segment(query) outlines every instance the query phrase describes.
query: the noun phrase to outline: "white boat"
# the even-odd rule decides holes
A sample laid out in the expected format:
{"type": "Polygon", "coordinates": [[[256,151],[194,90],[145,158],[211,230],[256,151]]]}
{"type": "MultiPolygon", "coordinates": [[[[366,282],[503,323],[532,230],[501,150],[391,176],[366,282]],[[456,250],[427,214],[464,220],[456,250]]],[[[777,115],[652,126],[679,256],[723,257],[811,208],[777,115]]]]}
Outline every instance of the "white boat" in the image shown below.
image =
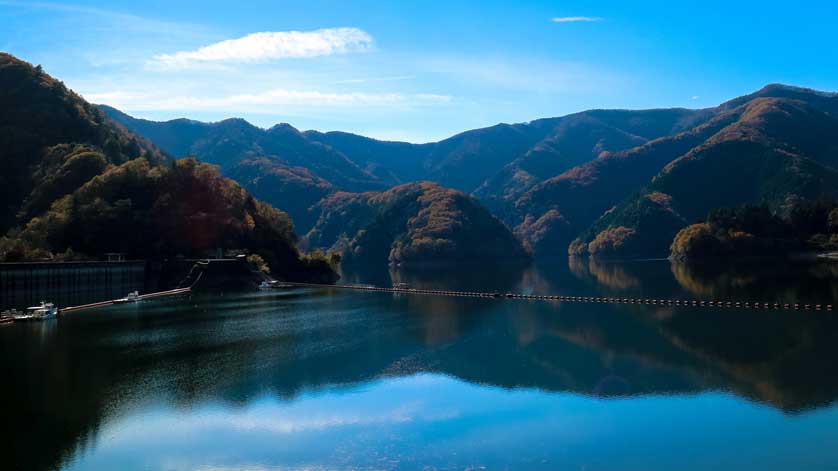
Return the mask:
{"type": "Polygon", "coordinates": [[[127,303],[135,303],[140,301],[141,299],[139,295],[139,292],[135,290],[135,291],[131,292],[124,298],[114,300],[114,302],[118,304],[127,303]]]}
{"type": "Polygon", "coordinates": [[[263,281],[259,284],[258,288],[261,290],[272,289],[274,285],[273,284],[273,283],[267,281],[263,281]]]}
{"type": "Polygon", "coordinates": [[[13,322],[19,317],[23,315],[23,313],[15,309],[11,309],[0,312],[0,324],[4,324],[13,322]]]}
{"type": "Polygon", "coordinates": [[[15,318],[15,320],[44,320],[56,317],[58,313],[57,307],[52,303],[47,303],[42,301],[40,305],[28,307],[25,313],[15,318]]]}

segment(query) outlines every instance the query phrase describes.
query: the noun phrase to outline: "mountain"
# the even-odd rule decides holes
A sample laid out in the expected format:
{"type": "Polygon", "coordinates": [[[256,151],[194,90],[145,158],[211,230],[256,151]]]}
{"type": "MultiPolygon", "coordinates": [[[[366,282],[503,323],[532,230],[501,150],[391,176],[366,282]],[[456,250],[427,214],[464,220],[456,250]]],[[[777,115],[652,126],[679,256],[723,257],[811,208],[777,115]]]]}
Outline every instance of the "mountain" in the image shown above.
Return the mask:
{"type": "Polygon", "coordinates": [[[738,100],[722,106],[733,120],[701,143],[673,158],[637,193],[622,202],[595,222],[572,247],[572,252],[622,256],[667,255],[674,235],[689,223],[702,221],[711,210],[748,204],[763,204],[776,214],[788,213],[797,206],[822,199],[838,199],[838,119],[838,96],[791,87],[770,86],[746,101],[738,100]],[[614,239],[615,231],[621,233],[614,244],[590,244],[597,239],[614,239]]]}
{"type": "Polygon", "coordinates": [[[333,281],[336,276],[325,260],[304,257],[298,252],[292,222],[288,215],[256,199],[234,181],[222,177],[216,167],[190,159],[172,161],[154,146],[128,131],[41,70],[8,54],[0,54],[0,152],[3,204],[1,215],[0,260],[11,261],[52,258],[68,259],[98,257],[107,252],[123,252],[133,257],[199,256],[219,248],[259,253],[279,277],[333,281]]]}
{"type": "Polygon", "coordinates": [[[382,175],[392,175],[397,182],[428,180],[474,195],[490,204],[492,199],[501,197],[510,185],[529,187],[542,180],[557,175],[567,169],[595,158],[604,151],[625,149],[639,145],[649,140],[687,128],[705,116],[706,112],[699,110],[671,109],[641,111],[593,110],[557,118],[548,118],[520,124],[502,124],[464,132],[436,143],[414,144],[381,141],[340,132],[321,133],[314,131],[305,132],[309,138],[332,146],[360,165],[377,171],[382,175]]]}
{"type": "MultiPolygon", "coordinates": [[[[591,110],[562,117],[541,119],[526,123],[504,124],[464,132],[441,141],[423,144],[381,141],[344,132],[298,132],[286,125],[279,126],[288,133],[275,138],[305,156],[314,149],[341,156],[369,176],[366,183],[387,187],[426,180],[472,195],[514,231],[527,249],[537,255],[594,254],[616,256],[665,255],[674,235],[686,225],[703,220],[711,209],[763,203],[779,212],[787,199],[805,201],[834,197],[836,147],[831,136],[835,135],[836,95],[787,85],[774,84],[709,109],[591,110]]],[[[293,191],[300,195],[291,205],[304,233],[329,204],[316,204],[318,198],[344,191],[358,192],[344,179],[336,178],[313,157],[287,160],[280,166],[276,155],[261,158],[252,150],[235,162],[247,168],[223,171],[269,201],[280,201],[293,191]]],[[[181,130],[185,119],[162,123],[143,122],[145,126],[166,128],[154,134],[122,118],[123,124],[144,134],[167,149],[169,135],[181,133],[191,142],[186,148],[212,156],[210,160],[223,161],[226,154],[240,154],[247,140],[272,130],[235,133],[230,137],[198,138],[181,130]]],[[[207,124],[190,122],[194,126],[225,128],[224,123],[207,124]]]]}
{"type": "Polygon", "coordinates": [[[376,177],[372,176],[342,154],[327,146],[306,138],[304,134],[287,124],[278,124],[266,130],[256,127],[242,119],[233,118],[215,123],[205,123],[183,119],[161,122],[157,122],[134,118],[113,108],[99,105],[109,116],[130,130],[146,137],[176,157],[193,156],[205,162],[218,165],[224,171],[233,168],[243,160],[255,158],[264,158],[284,165],[303,166],[336,185],[350,191],[360,191],[383,186],[376,177]]]}
{"type": "Polygon", "coordinates": [[[293,166],[265,157],[244,159],[226,172],[228,177],[238,182],[261,200],[278,202],[286,212],[293,216],[297,229],[305,232],[313,226],[319,216],[317,212],[317,204],[321,199],[337,190],[330,182],[316,175],[306,167],[293,166]]]}
{"type": "Polygon", "coordinates": [[[570,169],[594,160],[604,154],[635,148],[659,137],[673,134],[692,126],[707,117],[706,110],[662,109],[641,111],[607,110],[592,110],[552,120],[550,124],[552,128],[548,135],[481,185],[474,194],[492,208],[509,211],[513,209],[516,200],[535,186],[570,169]]]}
{"type": "Polygon", "coordinates": [[[507,227],[469,196],[430,182],[419,182],[398,186],[384,192],[352,193],[338,192],[321,201],[321,216],[306,237],[306,242],[313,247],[326,247],[343,252],[345,263],[397,263],[416,264],[438,262],[508,259],[523,260],[529,258],[507,227]]]}
{"type": "Polygon", "coordinates": [[[289,210],[304,233],[316,210],[314,195],[322,193],[322,181],[331,187],[329,192],[379,190],[409,182],[426,180],[476,196],[500,216],[510,213],[515,199],[533,186],[574,166],[592,160],[603,152],[623,150],[689,127],[706,116],[706,111],[677,109],[665,110],[631,111],[594,110],[559,118],[540,119],[529,123],[505,124],[464,132],[439,142],[423,144],[381,141],[348,133],[307,131],[302,133],[285,123],[263,130],[237,118],[214,123],[204,123],[183,119],[161,122],[133,118],[115,109],[102,105],[102,109],[125,127],[148,138],[175,156],[193,155],[207,162],[219,164],[224,174],[233,177],[258,197],[289,210]],[[239,175],[252,176],[252,159],[260,160],[260,167],[272,175],[271,185],[300,189],[300,193],[268,189],[268,185],[252,185],[252,178],[239,179],[239,175]],[[305,188],[295,174],[305,168],[318,183],[305,188]],[[237,169],[246,162],[251,162],[248,169],[237,169]],[[294,181],[286,184],[283,178],[286,174],[294,181]]]}
{"type": "Polygon", "coordinates": [[[392,186],[414,181],[422,180],[426,173],[424,160],[432,145],[392,141],[382,141],[350,133],[335,131],[325,133],[317,131],[304,131],[305,136],[313,141],[322,143],[340,151],[369,173],[373,174],[383,182],[392,186]]]}
{"type": "Polygon", "coordinates": [[[266,130],[254,126],[242,119],[228,119],[214,124],[182,119],[160,122],[137,119],[110,107],[99,105],[109,116],[130,130],[146,137],[176,157],[194,156],[205,162],[219,165],[223,174],[235,179],[258,198],[278,207],[286,208],[302,232],[307,231],[316,218],[310,215],[309,209],[328,193],[340,189],[350,191],[362,191],[387,188],[387,184],[349,160],[346,156],[324,144],[311,140],[290,125],[280,124],[266,130]],[[254,174],[257,170],[265,176],[260,179],[254,174]]]}
{"type": "Polygon", "coordinates": [[[569,244],[601,215],[647,183],[664,166],[674,158],[685,153],[711,137],[736,119],[737,115],[732,112],[720,112],[694,128],[672,135],[652,140],[640,146],[617,152],[606,152],[589,162],[576,166],[533,187],[514,202],[519,222],[515,231],[523,241],[537,253],[556,255],[566,255],[569,244]]]}
{"type": "Polygon", "coordinates": [[[680,230],[674,238],[670,247],[670,259],[693,261],[711,258],[739,256],[754,257],[805,252],[833,252],[838,250],[838,200],[803,203],[798,202],[781,213],[773,212],[767,205],[755,206],[744,205],[733,209],[725,208],[712,210],[706,221],[690,225],[680,230]]]}
{"type": "Polygon", "coordinates": [[[0,151],[0,233],[4,233],[18,223],[48,208],[50,202],[65,195],[87,180],[100,173],[109,165],[117,165],[140,157],[159,163],[165,160],[163,154],[149,142],[113,125],[94,107],[66,88],[64,84],[44,73],[40,67],[34,67],[7,54],[0,52],[0,151]]]}

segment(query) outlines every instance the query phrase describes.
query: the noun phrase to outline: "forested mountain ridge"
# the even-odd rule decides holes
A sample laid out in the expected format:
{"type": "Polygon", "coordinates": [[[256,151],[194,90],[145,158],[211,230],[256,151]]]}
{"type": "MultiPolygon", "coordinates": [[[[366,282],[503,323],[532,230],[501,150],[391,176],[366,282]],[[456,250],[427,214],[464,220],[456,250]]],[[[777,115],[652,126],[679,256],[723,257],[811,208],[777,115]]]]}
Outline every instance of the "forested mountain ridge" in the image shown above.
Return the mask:
{"type": "Polygon", "coordinates": [[[736,115],[736,120],[693,148],[667,163],[645,186],[637,195],[626,200],[600,218],[572,247],[571,252],[620,256],[665,255],[675,234],[687,224],[701,221],[714,209],[751,204],[762,204],[778,215],[789,214],[802,205],[838,198],[838,114],[838,96],[773,86],[780,94],[793,93],[794,98],[761,96],[745,102],[731,111],[736,115]],[[596,239],[609,243],[590,245],[596,239]],[[614,231],[620,227],[619,237],[614,231]]]}
{"type": "Polygon", "coordinates": [[[234,178],[257,197],[277,207],[286,208],[303,234],[307,231],[317,216],[309,211],[323,196],[338,189],[349,191],[361,191],[385,189],[388,185],[327,145],[311,140],[290,125],[279,124],[267,130],[256,127],[242,119],[229,119],[215,123],[205,123],[184,119],[158,122],[134,118],[113,108],[100,105],[103,110],[115,120],[129,129],[145,136],[176,157],[194,156],[203,161],[219,165],[223,174],[234,178]],[[258,169],[264,178],[259,177],[253,172],[258,169]]]}
{"type": "MultiPolygon", "coordinates": [[[[252,172],[235,168],[244,162],[258,159],[278,187],[286,187],[281,177],[288,174],[287,167],[306,168],[317,179],[327,182],[333,191],[357,191],[378,190],[408,182],[426,180],[474,195],[500,215],[509,214],[516,198],[540,182],[574,166],[595,158],[603,152],[626,149],[686,128],[706,118],[705,110],[668,109],[639,111],[593,110],[558,118],[539,119],[529,123],[503,124],[464,132],[438,142],[423,144],[381,141],[348,133],[307,131],[302,133],[284,123],[264,131],[240,119],[230,119],[215,123],[203,123],[185,119],[157,122],[134,118],[111,107],[100,105],[111,117],[128,128],[147,137],[176,157],[191,155],[211,163],[219,164],[226,175],[233,176],[252,172]],[[279,170],[268,169],[269,164],[279,170]]],[[[257,196],[277,206],[286,207],[291,199],[295,200],[292,215],[305,233],[317,201],[312,196],[321,193],[321,188],[300,186],[300,180],[290,175],[290,186],[301,189],[301,195],[278,191],[266,192],[264,187],[251,185],[252,180],[238,180],[257,196]]]]}
{"type": "Polygon", "coordinates": [[[320,218],[304,240],[312,247],[325,247],[344,253],[344,263],[399,263],[418,264],[440,262],[509,259],[526,260],[528,255],[506,226],[470,197],[460,192],[429,182],[418,182],[398,186],[384,192],[352,193],[339,192],[331,195],[321,202],[320,218]]]}
{"type": "Polygon", "coordinates": [[[3,204],[0,261],[96,259],[106,252],[125,252],[129,257],[158,258],[177,256],[202,256],[220,249],[257,253],[267,260],[276,277],[334,282],[336,275],[325,259],[303,257],[298,251],[292,222],[287,214],[257,200],[233,180],[221,177],[217,167],[191,159],[171,160],[150,143],[114,123],[99,110],[40,69],[9,55],[0,53],[0,154],[3,204]]]}
{"type": "Polygon", "coordinates": [[[485,182],[473,193],[492,208],[505,214],[507,219],[514,208],[516,201],[531,189],[549,179],[608,154],[635,148],[660,137],[680,132],[706,120],[711,114],[705,110],[662,109],[639,111],[609,110],[592,110],[557,119],[550,133],[524,154],[512,161],[490,179],[485,182]]]}
{"type": "Polygon", "coordinates": [[[324,178],[348,191],[361,191],[384,186],[378,180],[340,153],[330,147],[309,139],[289,124],[278,124],[266,130],[257,127],[242,119],[233,118],[214,123],[205,123],[186,119],[158,122],[134,118],[113,108],[101,105],[101,109],[125,127],[146,137],[177,158],[189,156],[196,157],[205,162],[218,165],[223,171],[233,168],[244,160],[256,158],[265,158],[286,166],[304,166],[324,178]]]}
{"type": "Polygon", "coordinates": [[[46,208],[50,202],[77,188],[83,182],[102,172],[109,165],[116,165],[141,157],[160,164],[167,158],[151,143],[112,124],[106,116],[42,70],[5,53],[0,53],[0,203],[0,234],[46,208]]]}
{"type": "Polygon", "coordinates": [[[570,242],[606,211],[643,186],[671,160],[703,142],[735,120],[738,115],[734,112],[724,112],[690,130],[650,141],[640,146],[617,152],[606,152],[591,161],[575,167],[535,185],[515,201],[515,215],[512,219],[519,237],[537,253],[556,255],[566,254],[570,242]]]}
{"type": "MultiPolygon", "coordinates": [[[[592,254],[619,256],[664,255],[674,234],[684,226],[704,219],[710,209],[766,203],[777,212],[785,199],[805,201],[832,197],[836,154],[834,120],[838,106],[835,94],[773,83],[753,93],[708,109],[592,110],[561,117],[516,124],[503,124],[464,132],[438,142],[419,144],[381,141],[344,132],[293,131],[294,136],[322,146],[342,156],[384,187],[426,180],[473,195],[508,226],[531,252],[537,255],[592,254]],[[646,241],[642,244],[613,243],[628,237],[646,241]]],[[[328,195],[351,189],[301,159],[292,168],[268,169],[264,160],[247,159],[247,171],[225,171],[260,195],[272,188],[292,188],[301,195],[293,212],[302,222],[303,233],[318,219],[320,210],[329,207],[328,195]],[[315,204],[323,196],[325,204],[315,204]]],[[[201,140],[195,147],[223,153],[222,147],[201,140]]],[[[270,198],[288,198],[289,191],[274,191],[270,198]]],[[[182,126],[183,120],[175,120],[171,126],[182,126]]]]}

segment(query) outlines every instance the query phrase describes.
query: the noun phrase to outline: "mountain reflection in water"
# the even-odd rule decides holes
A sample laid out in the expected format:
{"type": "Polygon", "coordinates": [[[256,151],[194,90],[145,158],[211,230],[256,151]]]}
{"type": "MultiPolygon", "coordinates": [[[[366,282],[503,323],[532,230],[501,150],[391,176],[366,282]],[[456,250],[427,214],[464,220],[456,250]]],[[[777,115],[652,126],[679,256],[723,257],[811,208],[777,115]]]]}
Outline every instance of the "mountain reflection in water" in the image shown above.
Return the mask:
{"type": "MultiPolygon", "coordinates": [[[[504,391],[536,391],[544,402],[558,393],[597,398],[638,398],[720,391],[769,406],[791,416],[830,405],[838,394],[838,325],[834,313],[567,303],[363,293],[332,289],[299,289],[265,293],[197,294],[185,299],[163,300],[80,313],[52,322],[0,327],[1,401],[6,419],[0,439],[0,457],[14,469],[50,469],[96,453],[103,428],[137,412],[164,423],[172,417],[155,415],[161,406],[187,412],[220,403],[233,412],[259,406],[266,396],[290,404],[315,401],[317,392],[376,385],[388,391],[407,387],[390,379],[444,375],[461,382],[504,391]]],[[[813,263],[739,266],[725,271],[661,261],[612,263],[573,258],[568,262],[522,268],[464,266],[417,272],[391,270],[345,272],[342,282],[407,283],[414,287],[553,294],[831,303],[836,299],[836,265],[813,263]]]]}

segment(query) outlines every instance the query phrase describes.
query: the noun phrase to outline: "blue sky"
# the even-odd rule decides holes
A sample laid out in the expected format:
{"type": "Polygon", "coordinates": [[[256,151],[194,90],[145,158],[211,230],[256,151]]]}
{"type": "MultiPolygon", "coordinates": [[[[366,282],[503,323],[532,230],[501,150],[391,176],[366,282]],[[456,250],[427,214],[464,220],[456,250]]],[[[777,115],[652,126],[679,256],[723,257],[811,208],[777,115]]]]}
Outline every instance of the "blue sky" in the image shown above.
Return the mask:
{"type": "Polygon", "coordinates": [[[382,138],[419,142],[439,139],[469,129],[504,122],[521,122],[593,108],[707,107],[752,91],[770,82],[780,82],[833,91],[838,89],[838,50],[833,32],[838,24],[838,5],[829,1],[796,2],[762,1],[529,1],[434,2],[334,1],[222,1],[40,2],[0,0],[0,49],[42,66],[92,102],[111,104],[139,117],[152,119],[189,118],[212,121],[237,116],[264,127],[283,121],[302,129],[344,130],[382,138]]]}

